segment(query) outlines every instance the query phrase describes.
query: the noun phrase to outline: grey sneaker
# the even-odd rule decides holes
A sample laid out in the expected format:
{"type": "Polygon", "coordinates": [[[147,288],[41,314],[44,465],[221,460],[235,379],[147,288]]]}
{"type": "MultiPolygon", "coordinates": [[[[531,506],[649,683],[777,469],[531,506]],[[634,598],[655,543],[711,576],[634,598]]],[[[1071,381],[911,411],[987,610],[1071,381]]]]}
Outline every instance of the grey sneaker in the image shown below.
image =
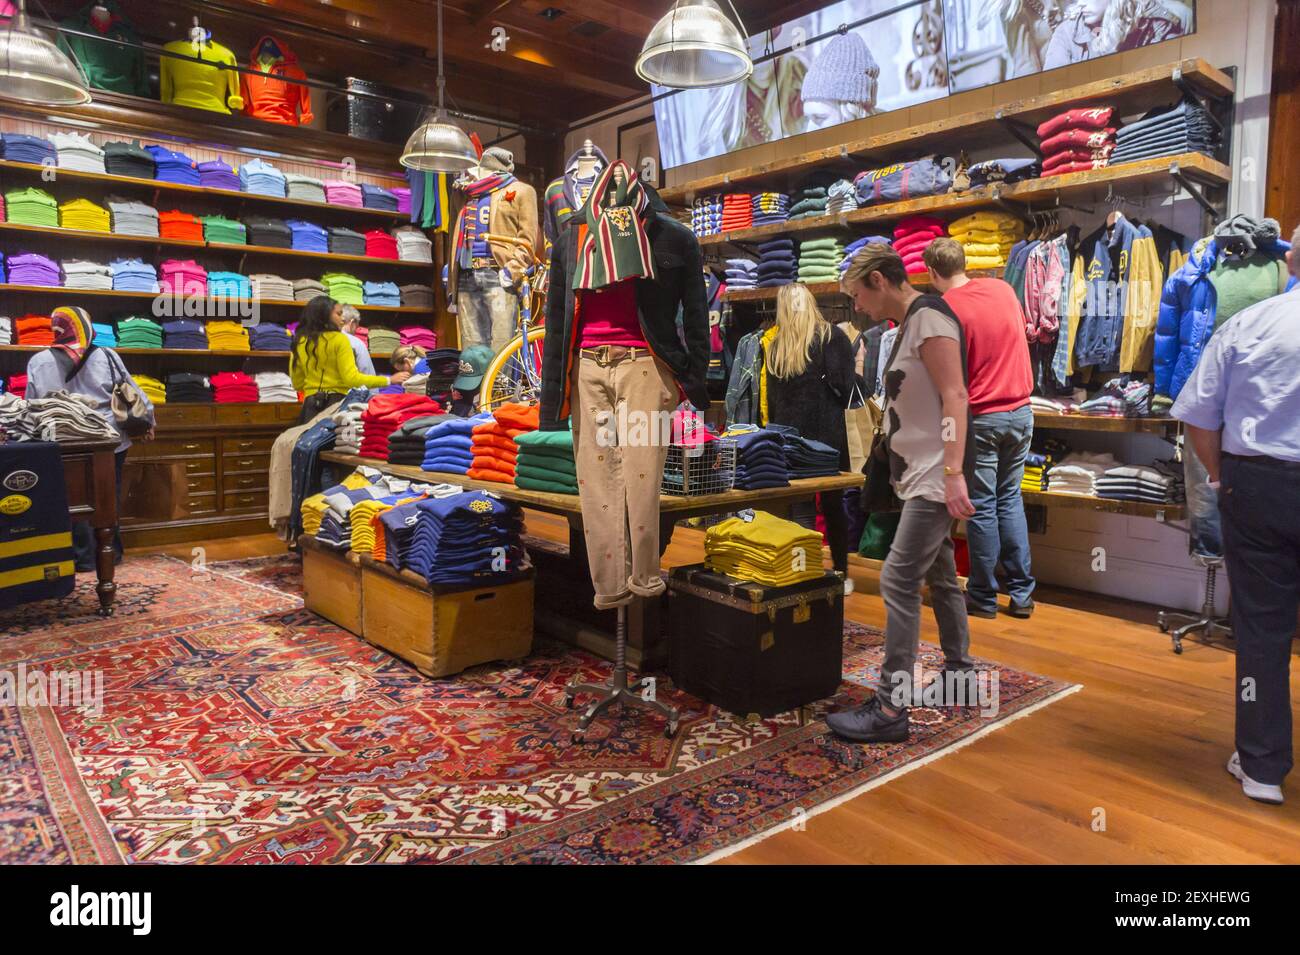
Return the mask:
{"type": "Polygon", "coordinates": [[[827,716],[827,724],[834,734],[849,741],[869,743],[905,741],[909,735],[909,722],[906,710],[891,718],[882,711],[878,697],[874,697],[863,705],[827,716]]]}
{"type": "Polygon", "coordinates": [[[1028,598],[1025,603],[1021,604],[1012,600],[1008,608],[1008,614],[1013,617],[1023,619],[1028,619],[1033,613],[1035,606],[1034,602],[1032,598],[1028,598]]]}
{"type": "Polygon", "coordinates": [[[1284,798],[1281,786],[1257,782],[1245,774],[1241,766],[1239,753],[1234,752],[1227,765],[1228,772],[1241,782],[1244,794],[1257,801],[1275,805],[1283,804],[1284,798]]]}

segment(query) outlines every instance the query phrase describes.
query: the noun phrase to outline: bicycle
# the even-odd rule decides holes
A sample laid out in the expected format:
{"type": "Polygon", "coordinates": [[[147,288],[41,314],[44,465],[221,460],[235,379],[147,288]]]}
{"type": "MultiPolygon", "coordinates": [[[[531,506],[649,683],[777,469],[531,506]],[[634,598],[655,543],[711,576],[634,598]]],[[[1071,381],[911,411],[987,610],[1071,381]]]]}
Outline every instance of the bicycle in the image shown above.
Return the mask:
{"type": "Polygon", "coordinates": [[[546,296],[547,266],[533,257],[532,244],[526,240],[489,234],[484,236],[485,241],[514,245],[527,250],[532,261],[525,271],[518,293],[519,303],[519,330],[517,336],[496,355],[485,372],[479,394],[479,409],[486,412],[504,403],[535,403],[540,401],[543,340],[546,328],[532,326],[532,316],[543,314],[546,296]]]}

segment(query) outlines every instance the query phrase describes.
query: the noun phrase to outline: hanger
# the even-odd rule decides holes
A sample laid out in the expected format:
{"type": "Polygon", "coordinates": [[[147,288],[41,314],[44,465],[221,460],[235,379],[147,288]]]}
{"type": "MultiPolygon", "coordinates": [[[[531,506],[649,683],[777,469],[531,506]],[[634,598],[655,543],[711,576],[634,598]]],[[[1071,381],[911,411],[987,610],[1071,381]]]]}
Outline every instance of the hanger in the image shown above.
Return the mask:
{"type": "Polygon", "coordinates": [[[1113,229],[1119,220],[1125,218],[1124,213],[1120,210],[1120,206],[1128,201],[1119,194],[1114,192],[1113,187],[1108,185],[1107,203],[1110,205],[1111,209],[1106,218],[1106,225],[1107,229],[1113,229]]]}

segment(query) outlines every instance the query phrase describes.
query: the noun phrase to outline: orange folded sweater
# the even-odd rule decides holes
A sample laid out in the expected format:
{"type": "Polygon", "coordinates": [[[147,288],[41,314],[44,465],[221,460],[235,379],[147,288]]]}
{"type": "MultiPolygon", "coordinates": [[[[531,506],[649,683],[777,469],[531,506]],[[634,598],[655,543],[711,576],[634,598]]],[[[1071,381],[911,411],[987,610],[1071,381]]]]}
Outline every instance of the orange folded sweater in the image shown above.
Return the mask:
{"type": "Polygon", "coordinates": [[[538,430],[540,405],[530,405],[507,403],[494,410],[493,415],[497,423],[506,428],[515,428],[524,431],[538,430]]]}
{"type": "Polygon", "coordinates": [[[508,475],[513,479],[515,472],[515,465],[504,461],[498,457],[492,456],[476,455],[471,461],[471,469],[486,470],[496,470],[508,475]]]}
{"type": "Polygon", "coordinates": [[[472,468],[466,473],[469,478],[476,480],[508,484],[514,484],[513,476],[502,471],[476,468],[472,468]]]}

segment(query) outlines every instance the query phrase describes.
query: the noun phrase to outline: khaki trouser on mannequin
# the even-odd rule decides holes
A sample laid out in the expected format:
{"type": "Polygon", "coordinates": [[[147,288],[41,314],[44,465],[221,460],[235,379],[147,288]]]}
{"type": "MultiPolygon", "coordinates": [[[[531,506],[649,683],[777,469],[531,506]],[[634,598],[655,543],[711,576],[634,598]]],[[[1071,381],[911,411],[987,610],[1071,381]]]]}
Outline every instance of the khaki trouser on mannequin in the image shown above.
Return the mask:
{"type": "Polygon", "coordinates": [[[678,405],[677,386],[669,369],[645,348],[617,349],[605,361],[590,356],[597,350],[585,349],[574,362],[572,426],[584,532],[597,609],[605,609],[628,604],[633,596],[654,597],[666,588],[659,574],[660,489],[668,445],[659,423],[678,405]],[[621,424],[631,424],[623,434],[621,424]]]}

